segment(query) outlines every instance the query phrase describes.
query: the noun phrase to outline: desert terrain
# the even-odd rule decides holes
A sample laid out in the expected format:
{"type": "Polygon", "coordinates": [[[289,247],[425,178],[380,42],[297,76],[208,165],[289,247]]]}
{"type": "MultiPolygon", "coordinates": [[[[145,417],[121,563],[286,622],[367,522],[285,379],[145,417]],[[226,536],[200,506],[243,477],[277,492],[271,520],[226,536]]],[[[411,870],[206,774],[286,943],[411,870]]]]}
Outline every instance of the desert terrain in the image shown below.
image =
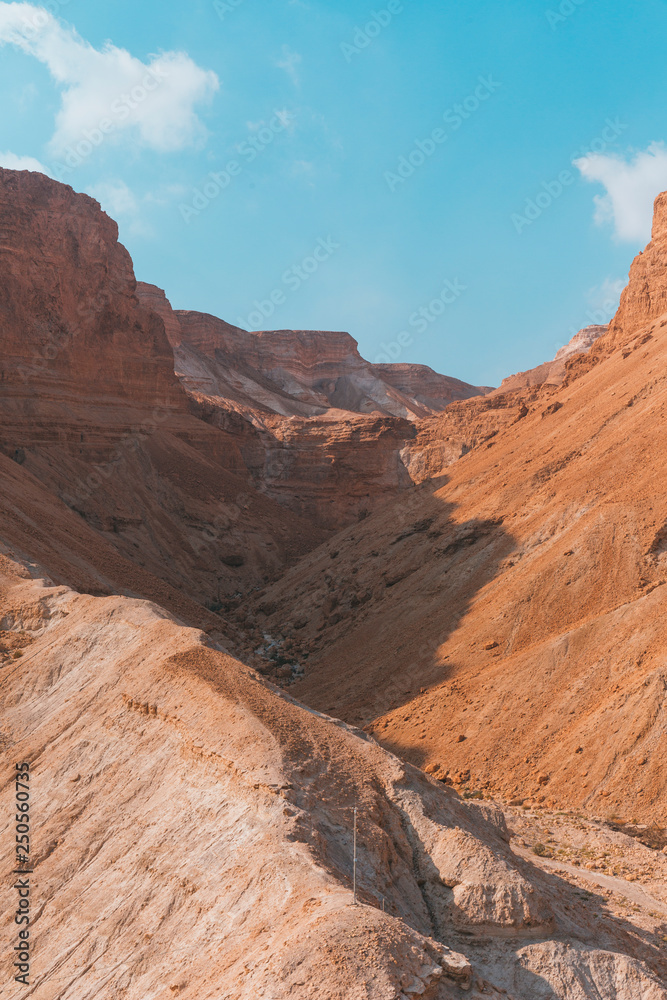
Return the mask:
{"type": "Polygon", "coordinates": [[[618,313],[608,327],[587,328],[557,357],[494,388],[473,386],[419,365],[371,365],[348,334],[322,331],[246,331],[200,312],[173,309],[160,288],[138,282],[115,225],[94,200],[35,172],[0,170],[0,851],[6,873],[15,862],[13,802],[16,763],[28,762],[31,774],[31,985],[13,983],[14,893],[7,878],[0,889],[3,995],[41,1000],[255,1000],[451,1000],[461,996],[548,1000],[660,1000],[667,997],[667,898],[665,593],[667,538],[663,450],[667,329],[667,194],[657,198],[652,241],[634,261],[618,313]]]}

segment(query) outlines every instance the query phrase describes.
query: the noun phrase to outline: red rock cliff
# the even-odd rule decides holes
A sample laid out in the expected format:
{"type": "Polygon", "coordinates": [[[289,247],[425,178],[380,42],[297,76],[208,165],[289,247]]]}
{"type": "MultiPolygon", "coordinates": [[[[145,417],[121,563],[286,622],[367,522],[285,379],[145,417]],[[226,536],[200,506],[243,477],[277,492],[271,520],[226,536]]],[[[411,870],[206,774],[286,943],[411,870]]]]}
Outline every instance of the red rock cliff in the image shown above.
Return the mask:
{"type": "Polygon", "coordinates": [[[248,332],[208,314],[172,309],[163,291],[155,286],[139,283],[138,294],[142,301],[162,317],[174,351],[176,370],[186,389],[220,399],[223,403],[286,416],[320,416],[332,409],[361,414],[380,414],[414,420],[442,411],[452,400],[470,398],[488,391],[436,373],[426,366],[409,364],[372,365],[359,354],[357,342],[347,333],[315,330],[284,330],[248,332]]]}
{"type": "MultiPolygon", "coordinates": [[[[186,412],[186,398],[173,374],[172,352],[161,319],[138,303],[131,258],[119,241],[117,227],[94,200],[35,172],[1,170],[0,175],[0,320],[2,331],[2,351],[0,355],[1,417],[4,425],[10,418],[12,442],[23,444],[57,435],[60,440],[78,434],[80,424],[90,425],[92,415],[110,407],[150,413],[156,408],[166,412],[186,412]]],[[[116,413],[115,422],[120,430],[126,425],[129,417],[116,413]]]]}
{"type": "Polygon", "coordinates": [[[0,450],[16,462],[1,461],[0,524],[5,538],[23,549],[38,530],[46,532],[35,555],[46,557],[58,521],[60,579],[78,587],[105,592],[120,587],[155,598],[184,614],[174,593],[168,601],[157,578],[202,603],[212,603],[254,585],[321,538],[307,525],[258,491],[242,457],[237,433],[197,420],[174,371],[173,352],[162,319],[150,306],[139,304],[131,259],[119,241],[117,227],[94,200],[37,173],[0,170],[0,450]],[[35,516],[50,494],[54,506],[35,516]],[[37,498],[30,512],[25,505],[29,496],[37,498]],[[111,558],[109,550],[119,553],[126,562],[111,558]]]}

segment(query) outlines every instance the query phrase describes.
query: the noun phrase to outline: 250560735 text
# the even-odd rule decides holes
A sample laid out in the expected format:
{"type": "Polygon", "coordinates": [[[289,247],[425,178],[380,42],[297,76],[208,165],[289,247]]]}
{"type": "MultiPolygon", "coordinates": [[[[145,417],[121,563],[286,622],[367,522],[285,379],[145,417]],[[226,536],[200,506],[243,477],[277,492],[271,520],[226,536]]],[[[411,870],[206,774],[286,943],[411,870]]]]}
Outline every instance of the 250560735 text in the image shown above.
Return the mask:
{"type": "Polygon", "coordinates": [[[30,935],[31,891],[30,877],[32,873],[30,850],[31,817],[30,808],[30,765],[26,762],[16,763],[15,786],[15,846],[16,860],[14,873],[15,879],[13,887],[17,893],[17,899],[14,920],[18,933],[18,939],[13,949],[15,957],[13,964],[15,971],[14,980],[26,986],[30,985],[30,962],[31,958],[30,935]]]}

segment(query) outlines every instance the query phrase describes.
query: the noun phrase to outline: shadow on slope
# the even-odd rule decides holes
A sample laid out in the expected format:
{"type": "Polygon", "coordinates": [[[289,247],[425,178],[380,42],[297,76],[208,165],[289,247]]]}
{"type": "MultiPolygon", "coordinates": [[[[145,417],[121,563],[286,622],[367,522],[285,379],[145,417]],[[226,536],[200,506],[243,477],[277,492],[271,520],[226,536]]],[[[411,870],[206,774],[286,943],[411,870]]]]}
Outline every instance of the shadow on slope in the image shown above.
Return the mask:
{"type": "Polygon", "coordinates": [[[294,693],[309,704],[362,725],[411,700],[420,690],[443,683],[455,670],[454,662],[440,662],[437,651],[455,631],[474,603],[480,590],[494,577],[500,564],[512,553],[514,542],[504,529],[502,518],[456,520],[456,506],[436,495],[439,484],[424,483],[401,501],[388,506],[302,559],[279,582],[258,596],[245,626],[254,629],[252,646],[266,644],[265,634],[274,641],[274,661],[293,658],[303,667],[304,677],[295,684],[294,693]],[[322,669],[322,661],[333,644],[337,650],[336,662],[322,669]],[[364,676],[360,685],[358,662],[363,658],[364,676]],[[312,657],[318,667],[308,667],[312,657]]]}

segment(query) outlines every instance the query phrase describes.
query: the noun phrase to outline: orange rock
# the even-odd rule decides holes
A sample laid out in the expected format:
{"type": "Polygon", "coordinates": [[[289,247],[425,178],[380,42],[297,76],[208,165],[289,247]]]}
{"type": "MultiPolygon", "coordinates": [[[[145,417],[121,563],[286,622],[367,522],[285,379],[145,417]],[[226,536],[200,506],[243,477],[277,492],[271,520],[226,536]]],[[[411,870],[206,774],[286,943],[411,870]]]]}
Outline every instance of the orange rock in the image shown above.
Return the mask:
{"type": "MultiPolygon", "coordinates": [[[[601,791],[596,785],[605,774],[605,797],[623,812],[634,809],[638,793],[636,743],[641,732],[642,812],[648,821],[664,817],[665,779],[661,761],[663,685],[660,673],[666,634],[667,483],[660,426],[665,422],[662,374],[667,346],[667,194],[659,197],[652,242],[631,268],[629,288],[609,332],[596,339],[589,351],[566,358],[566,380],[451,404],[443,413],[423,420],[403,453],[414,479],[435,477],[408,498],[388,503],[367,520],[338,534],[332,588],[344,593],[354,568],[356,584],[374,589],[368,618],[351,614],[335,628],[323,628],[320,645],[294,692],[315,707],[333,704],[343,719],[358,711],[391,719],[392,743],[416,762],[440,751],[444,718],[451,733],[447,764],[454,769],[470,763],[474,745],[476,781],[499,781],[499,792],[518,797],[534,794],[534,778],[523,762],[537,759],[549,778],[549,800],[576,809],[601,791]],[[479,652],[493,627],[503,628],[503,643],[496,656],[480,661],[479,652]],[[402,719],[408,711],[423,720],[427,736],[422,741],[402,719]],[[573,755],[585,753],[588,781],[581,781],[581,765],[571,766],[573,755]],[[535,698],[539,712],[526,707],[526,696],[535,698]],[[385,578],[397,582],[390,589],[377,586],[385,578]],[[458,745],[456,734],[463,730],[470,739],[458,745]]],[[[267,590],[279,620],[289,618],[295,603],[321,601],[323,559],[314,552],[267,590]]]]}

